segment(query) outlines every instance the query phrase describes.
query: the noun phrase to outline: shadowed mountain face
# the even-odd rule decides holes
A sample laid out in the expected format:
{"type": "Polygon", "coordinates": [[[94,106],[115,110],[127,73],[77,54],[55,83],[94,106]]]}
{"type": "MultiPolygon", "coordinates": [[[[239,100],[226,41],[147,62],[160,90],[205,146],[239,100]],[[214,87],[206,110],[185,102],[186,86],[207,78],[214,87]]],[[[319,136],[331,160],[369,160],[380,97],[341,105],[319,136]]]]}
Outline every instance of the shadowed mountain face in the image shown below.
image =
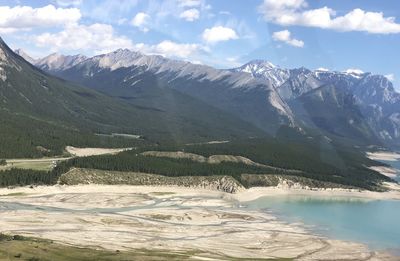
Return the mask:
{"type": "MultiPolygon", "coordinates": [[[[226,155],[244,155],[271,166],[292,170],[306,177],[376,189],[380,181],[389,179],[365,168],[373,163],[362,152],[354,148],[353,138],[368,143],[375,138],[357,105],[357,101],[351,93],[343,92],[334,84],[321,85],[304,92],[294,89],[291,96],[282,99],[276,84],[284,78],[283,74],[268,83],[245,72],[234,72],[167,59],[157,56],[148,56],[126,50],[121,50],[108,54],[85,59],[71,67],[71,61],[60,56],[51,59],[51,65],[45,67],[50,72],[76,82],[75,84],[50,75],[35,67],[13,52],[1,40],[0,57],[0,152],[0,157],[36,157],[62,154],[66,145],[85,147],[136,146],[140,149],[149,148],[188,150],[200,142],[198,149],[226,155]],[[338,139],[330,139],[325,133],[351,142],[344,144],[338,139]],[[209,141],[229,140],[228,144],[209,141]],[[346,124],[352,121],[356,127],[351,128],[346,124]],[[139,141],[134,135],[142,137],[139,141]],[[265,132],[273,133],[273,137],[265,132]]],[[[295,72],[299,79],[292,78],[294,82],[301,83],[305,69],[295,72]]],[[[116,164],[123,167],[130,159],[119,158],[122,162],[116,164]]],[[[222,171],[232,175],[230,166],[222,171]]],[[[201,175],[213,173],[202,169],[201,175]]],[[[136,150],[128,158],[136,157],[136,150]]]]}
{"type": "Polygon", "coordinates": [[[305,68],[291,69],[284,69],[262,60],[252,61],[238,68],[227,70],[219,70],[206,66],[167,59],[159,56],[145,55],[127,50],[118,50],[114,52],[80,60],[79,56],[57,56],[57,63],[52,55],[35,62],[38,67],[63,78],[89,87],[125,101],[137,107],[145,107],[150,104],[156,108],[167,111],[185,101],[180,99],[194,98],[237,117],[275,136],[282,126],[291,126],[315,132],[359,145],[377,145],[400,146],[400,94],[395,91],[391,83],[384,76],[358,72],[333,72],[320,70],[312,71],[305,68]]]}
{"type": "Polygon", "coordinates": [[[314,71],[303,68],[289,70],[280,68],[264,61],[254,61],[233,70],[246,72],[256,78],[272,83],[279,94],[290,106],[299,124],[308,127],[316,128],[335,136],[356,140],[365,144],[384,144],[388,146],[400,146],[400,94],[395,91],[392,84],[386,77],[369,73],[355,72],[335,72],[318,70],[314,71]]]}
{"type": "Polygon", "coordinates": [[[27,62],[20,56],[11,51],[4,42],[0,40],[0,127],[1,143],[0,156],[39,156],[44,153],[53,155],[60,154],[64,145],[89,146],[113,146],[132,145],[132,140],[120,138],[108,138],[96,135],[100,133],[108,134],[117,133],[136,134],[153,141],[174,140],[182,142],[208,141],[215,139],[230,139],[236,137],[243,137],[264,135],[262,131],[219,109],[208,105],[201,101],[181,93],[164,92],[158,89],[150,93],[139,91],[145,97],[149,95],[156,97],[153,103],[144,103],[132,104],[130,100],[136,100],[134,96],[118,98],[103,94],[99,92],[70,83],[42,72],[27,62]],[[179,100],[174,107],[164,108],[162,102],[173,104],[174,100],[179,100]]]}
{"type": "Polygon", "coordinates": [[[291,110],[270,85],[245,73],[235,73],[206,66],[193,64],[186,62],[167,59],[160,56],[149,56],[127,50],[118,50],[111,53],[90,58],[70,68],[63,70],[49,70],[53,73],[65,79],[73,81],[110,95],[120,97],[138,106],[154,103],[153,94],[158,92],[171,93],[188,96],[200,100],[209,106],[213,106],[238,117],[274,135],[282,125],[293,125],[293,118],[291,110]]]}

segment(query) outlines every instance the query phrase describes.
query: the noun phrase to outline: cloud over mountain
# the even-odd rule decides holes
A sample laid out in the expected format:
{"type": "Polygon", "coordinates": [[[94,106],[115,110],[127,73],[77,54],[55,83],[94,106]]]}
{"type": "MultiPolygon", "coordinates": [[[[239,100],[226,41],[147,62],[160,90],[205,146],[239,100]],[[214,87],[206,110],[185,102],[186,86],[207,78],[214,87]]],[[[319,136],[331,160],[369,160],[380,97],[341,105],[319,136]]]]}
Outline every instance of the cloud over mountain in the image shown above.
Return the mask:
{"type": "Polygon", "coordinates": [[[385,17],[382,12],[373,12],[365,11],[359,8],[354,9],[342,16],[338,16],[335,10],[326,6],[314,9],[306,9],[310,5],[304,0],[283,0],[279,1],[271,0],[266,0],[259,6],[259,10],[263,15],[265,20],[274,23],[287,26],[294,25],[300,26],[315,27],[325,29],[330,29],[340,31],[360,31],[377,34],[385,34],[400,33],[400,24],[397,24],[394,17],[385,17]]]}

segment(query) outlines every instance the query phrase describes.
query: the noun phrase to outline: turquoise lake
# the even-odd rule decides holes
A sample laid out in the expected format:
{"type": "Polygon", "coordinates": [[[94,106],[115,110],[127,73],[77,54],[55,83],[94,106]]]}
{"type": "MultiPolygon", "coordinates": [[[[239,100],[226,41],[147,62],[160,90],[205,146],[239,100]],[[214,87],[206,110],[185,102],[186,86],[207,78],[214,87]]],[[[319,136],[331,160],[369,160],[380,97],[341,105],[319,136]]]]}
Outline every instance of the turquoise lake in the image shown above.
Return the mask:
{"type": "MultiPolygon", "coordinates": [[[[301,196],[274,196],[270,197],[264,197],[247,203],[246,206],[250,208],[263,209],[276,215],[283,220],[289,222],[300,222],[306,225],[312,232],[335,239],[349,240],[366,244],[373,249],[380,250],[388,250],[395,254],[400,256],[400,201],[392,200],[367,200],[352,198],[332,198],[301,196]]],[[[400,169],[400,162],[386,162],[396,166],[400,169]]]]}

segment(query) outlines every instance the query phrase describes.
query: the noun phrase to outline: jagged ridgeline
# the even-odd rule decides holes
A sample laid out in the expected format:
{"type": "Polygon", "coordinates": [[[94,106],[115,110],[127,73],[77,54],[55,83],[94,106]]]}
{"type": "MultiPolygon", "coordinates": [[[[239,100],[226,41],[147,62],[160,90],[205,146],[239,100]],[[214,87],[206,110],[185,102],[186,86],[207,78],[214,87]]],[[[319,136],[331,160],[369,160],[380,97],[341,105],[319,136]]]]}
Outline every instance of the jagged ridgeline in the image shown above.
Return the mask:
{"type": "MultiPolygon", "coordinates": [[[[380,189],[380,183],[389,179],[368,169],[372,164],[354,145],[353,137],[365,137],[364,142],[380,141],[373,128],[364,121],[363,112],[355,101],[345,93],[333,97],[329,94],[338,88],[334,83],[313,88],[302,94],[297,93],[294,82],[288,88],[298,94],[286,96],[277,91],[275,86],[246,72],[235,72],[170,60],[157,56],[148,56],[126,50],[119,50],[109,54],[87,58],[79,56],[70,59],[65,67],[44,67],[47,71],[77,82],[72,83],[50,75],[28,63],[25,59],[11,51],[4,42],[0,40],[0,158],[27,157],[36,157],[62,154],[66,145],[81,147],[136,147],[136,150],[115,155],[73,159],[61,164],[51,172],[13,169],[2,172],[2,186],[28,184],[53,184],[59,181],[59,177],[73,167],[144,173],[178,177],[187,175],[191,176],[228,175],[245,185],[262,183],[271,181],[242,175],[285,175],[361,188],[380,189]],[[207,162],[194,162],[190,160],[172,159],[140,155],[145,150],[163,150],[192,152],[202,156],[223,155],[244,156],[261,165],[249,165],[242,162],[224,162],[214,165],[207,162]],[[333,123],[340,123],[341,127],[333,129],[326,125],[318,126],[318,117],[333,123]],[[330,111],[338,115],[345,111],[349,118],[326,118],[330,111]],[[316,108],[322,103],[317,97],[329,102],[328,111],[316,108]],[[213,145],[207,142],[217,140],[231,142],[213,145]],[[346,104],[339,109],[335,111],[337,103],[346,104]],[[320,89],[324,90],[321,95],[315,95],[320,89]],[[301,112],[314,112],[305,115],[301,112]],[[343,141],[349,141],[346,147],[343,141]]],[[[303,69],[291,72],[290,81],[297,82],[296,77],[307,72],[303,69]]]]}
{"type": "Polygon", "coordinates": [[[141,142],[160,142],[167,141],[188,142],[205,141],[215,139],[231,139],[237,137],[260,136],[263,132],[235,117],[195,98],[174,91],[154,90],[150,84],[149,89],[154,91],[149,92],[144,88],[144,92],[154,101],[163,101],[162,106],[154,103],[142,104],[137,104],[76,85],[48,74],[34,67],[12,51],[1,39],[0,41],[0,157],[36,157],[44,155],[54,155],[61,154],[63,149],[66,145],[111,147],[116,146],[132,146],[141,142]],[[131,134],[126,136],[111,136],[112,133],[131,134]],[[139,135],[141,139],[132,139],[133,135],[139,135]]]}
{"type": "MultiPolygon", "coordinates": [[[[384,76],[353,70],[343,72],[320,69],[312,70],[305,68],[285,69],[263,60],[255,60],[237,68],[224,70],[177,60],[120,49],[113,52],[92,57],[85,57],[81,55],[66,56],[59,54],[53,54],[33,62],[37,67],[63,78],[122,99],[138,106],[147,106],[151,104],[161,109],[166,108],[167,98],[157,99],[157,93],[181,93],[192,97],[230,113],[274,135],[282,125],[289,125],[312,130],[344,143],[362,146],[374,144],[395,147],[400,145],[400,94],[393,88],[393,84],[384,76]]],[[[27,55],[19,51],[26,59],[31,60],[27,55]]]]}

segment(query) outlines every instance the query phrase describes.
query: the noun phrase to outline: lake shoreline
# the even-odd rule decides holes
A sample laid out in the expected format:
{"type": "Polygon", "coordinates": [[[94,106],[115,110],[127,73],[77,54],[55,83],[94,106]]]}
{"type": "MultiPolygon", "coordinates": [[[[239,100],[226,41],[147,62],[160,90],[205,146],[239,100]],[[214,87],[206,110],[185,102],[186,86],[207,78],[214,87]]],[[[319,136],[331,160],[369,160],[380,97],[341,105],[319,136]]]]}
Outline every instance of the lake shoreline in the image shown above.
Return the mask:
{"type": "Polygon", "coordinates": [[[239,258],[281,258],[286,257],[301,260],[315,259],[320,260],[328,259],[355,260],[397,260],[388,253],[372,251],[365,245],[348,241],[331,239],[312,234],[301,224],[284,222],[272,214],[259,210],[251,210],[239,207],[241,203],[250,199],[249,194],[266,195],[256,188],[234,194],[203,189],[157,186],[83,185],[69,186],[52,186],[26,187],[10,189],[0,189],[0,201],[2,205],[0,219],[0,232],[32,236],[49,239],[66,244],[95,248],[99,247],[114,250],[129,250],[141,248],[147,248],[155,250],[170,249],[174,251],[196,249],[209,254],[196,258],[220,259],[224,256],[239,258]],[[31,217],[26,221],[26,214],[31,217]]]}
{"type": "Polygon", "coordinates": [[[299,186],[289,186],[285,184],[279,184],[278,186],[266,187],[254,187],[240,190],[234,193],[231,193],[208,188],[180,186],[172,185],[115,185],[93,184],[65,185],[55,185],[47,186],[43,185],[37,186],[29,186],[6,188],[0,188],[0,196],[17,193],[29,194],[34,193],[48,193],[54,191],[66,191],[75,190],[80,193],[96,193],[101,188],[106,188],[111,192],[121,192],[133,189],[141,191],[147,191],[152,190],[163,191],[172,189],[179,192],[194,192],[202,194],[213,193],[219,193],[226,197],[233,198],[238,201],[243,202],[257,199],[261,197],[270,196],[295,195],[304,196],[326,197],[361,198],[373,200],[400,200],[400,184],[385,182],[382,184],[389,190],[384,192],[379,192],[367,190],[359,189],[333,188],[311,188],[299,186]]]}

